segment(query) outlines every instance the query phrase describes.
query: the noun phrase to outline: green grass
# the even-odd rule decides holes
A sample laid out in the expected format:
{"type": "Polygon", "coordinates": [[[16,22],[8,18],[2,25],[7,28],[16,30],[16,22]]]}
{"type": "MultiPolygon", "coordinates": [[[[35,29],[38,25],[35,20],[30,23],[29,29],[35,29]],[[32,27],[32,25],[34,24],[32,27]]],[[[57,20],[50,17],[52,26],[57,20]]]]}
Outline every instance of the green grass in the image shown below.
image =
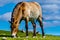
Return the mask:
{"type": "Polygon", "coordinates": [[[41,34],[37,34],[36,38],[32,38],[33,33],[31,32],[29,32],[29,38],[26,38],[25,35],[27,33],[22,33],[20,30],[17,35],[19,37],[15,38],[11,38],[10,35],[11,35],[9,31],[0,31],[0,40],[3,40],[3,36],[4,37],[8,38],[5,40],[60,40],[60,36],[47,35],[46,34],[46,38],[42,38],[42,35],[41,34]]]}

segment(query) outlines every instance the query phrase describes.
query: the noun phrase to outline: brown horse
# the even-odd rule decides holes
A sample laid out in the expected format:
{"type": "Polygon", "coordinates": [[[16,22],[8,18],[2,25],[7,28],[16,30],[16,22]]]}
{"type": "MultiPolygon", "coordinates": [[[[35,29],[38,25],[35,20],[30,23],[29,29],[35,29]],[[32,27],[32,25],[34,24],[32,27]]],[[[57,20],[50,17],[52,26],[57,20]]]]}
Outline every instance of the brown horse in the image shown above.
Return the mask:
{"type": "MultiPolygon", "coordinates": [[[[42,38],[44,35],[44,33],[42,20],[42,10],[40,5],[38,4],[40,3],[34,2],[21,2],[17,4],[14,9],[12,13],[11,20],[11,32],[13,37],[17,37],[16,36],[18,30],[19,22],[20,24],[21,20],[25,20],[26,26],[25,24],[26,32],[26,36],[28,36],[28,21],[32,21],[31,22],[33,26],[33,33],[34,31],[33,36],[36,36],[36,25],[34,21],[35,20],[37,20],[40,24],[40,25],[42,32],[42,38]]],[[[24,24],[23,23],[23,25],[24,25],[24,24]]]]}

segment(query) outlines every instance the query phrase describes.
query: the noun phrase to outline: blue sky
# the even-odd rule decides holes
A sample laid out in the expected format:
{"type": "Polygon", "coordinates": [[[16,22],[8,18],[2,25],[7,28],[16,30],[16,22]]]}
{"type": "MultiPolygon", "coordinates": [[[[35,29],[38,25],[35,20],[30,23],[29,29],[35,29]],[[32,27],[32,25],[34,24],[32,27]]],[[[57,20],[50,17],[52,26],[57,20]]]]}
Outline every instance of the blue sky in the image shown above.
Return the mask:
{"type": "MultiPolygon", "coordinates": [[[[35,1],[41,4],[43,13],[43,18],[44,18],[43,22],[44,26],[44,30],[46,34],[59,35],[60,35],[60,30],[59,32],[60,28],[60,0],[38,0],[40,1],[34,0],[29,0],[31,1],[35,1]]],[[[0,30],[8,30],[6,31],[10,30],[10,23],[7,21],[10,20],[12,11],[13,11],[13,9],[18,2],[25,1],[30,1],[28,0],[4,0],[6,1],[0,0],[0,30]]],[[[25,31],[25,25],[24,27],[25,23],[26,22],[22,21],[19,27],[20,30],[24,29],[25,31]],[[23,24],[24,24],[24,25],[23,26],[23,24]]],[[[39,24],[40,23],[36,22],[37,28],[36,27],[37,31],[39,31],[41,34],[41,27],[40,29],[39,24]]],[[[29,31],[32,31],[33,29],[32,24],[29,22],[28,26],[29,24],[29,31]]]]}

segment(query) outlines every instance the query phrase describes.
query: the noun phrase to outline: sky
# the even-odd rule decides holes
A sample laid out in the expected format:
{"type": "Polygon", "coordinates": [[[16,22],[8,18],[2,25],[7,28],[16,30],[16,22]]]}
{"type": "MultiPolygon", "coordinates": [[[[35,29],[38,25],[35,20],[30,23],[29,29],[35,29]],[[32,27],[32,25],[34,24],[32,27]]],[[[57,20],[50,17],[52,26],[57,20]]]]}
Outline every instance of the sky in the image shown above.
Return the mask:
{"type": "MultiPolygon", "coordinates": [[[[35,0],[4,0],[6,1],[0,0],[0,30],[5,30],[10,31],[10,23],[8,22],[11,18],[11,14],[15,6],[18,2],[25,1],[31,1],[29,2],[34,1],[35,1],[39,3],[40,3],[40,4],[42,8],[42,12],[44,20],[43,19],[44,30],[45,34],[58,35],[60,35],[60,30],[59,32],[60,28],[60,0],[37,0],[39,1],[35,0]]],[[[19,30],[23,30],[21,29],[25,30],[25,21],[22,21],[20,25],[19,26],[19,30]],[[24,25],[23,26],[23,24],[24,24],[24,25]]],[[[36,22],[36,27],[37,25],[36,31],[39,31],[41,34],[41,29],[38,22],[36,22]]],[[[33,28],[31,23],[29,22],[28,24],[29,28],[28,26],[29,30],[29,31],[33,31],[33,28]]]]}

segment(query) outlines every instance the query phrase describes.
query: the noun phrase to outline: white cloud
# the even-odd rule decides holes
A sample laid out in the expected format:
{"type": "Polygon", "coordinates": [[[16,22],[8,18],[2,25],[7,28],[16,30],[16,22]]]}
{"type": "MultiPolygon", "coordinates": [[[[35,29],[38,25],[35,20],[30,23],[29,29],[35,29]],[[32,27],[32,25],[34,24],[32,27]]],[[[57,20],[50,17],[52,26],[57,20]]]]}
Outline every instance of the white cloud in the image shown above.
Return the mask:
{"type": "Polygon", "coordinates": [[[30,0],[0,0],[0,7],[1,7],[9,3],[13,3],[17,4],[18,2],[25,1],[32,1],[30,0]]]}
{"type": "Polygon", "coordinates": [[[43,21],[44,27],[55,27],[60,26],[60,21],[56,21],[58,20],[54,21],[52,21],[52,22],[50,21],[46,22],[48,21],[43,21]]]}
{"type": "Polygon", "coordinates": [[[8,1],[10,0],[0,0],[0,6],[4,6],[4,5],[9,3],[13,0],[8,1]]]}
{"type": "Polygon", "coordinates": [[[52,4],[50,3],[59,4],[60,2],[60,0],[37,0],[39,1],[35,0],[0,0],[0,6],[4,6],[6,4],[11,3],[15,3],[15,4],[22,1],[34,1],[44,4],[42,3],[46,4],[50,4],[48,3],[52,4]]]}
{"type": "Polygon", "coordinates": [[[11,2],[16,3],[24,1],[29,1],[27,0],[14,0],[11,2]]]}
{"type": "Polygon", "coordinates": [[[2,15],[0,15],[0,20],[9,21],[11,18],[11,12],[8,12],[2,15]]]}
{"type": "Polygon", "coordinates": [[[48,10],[48,12],[59,13],[58,9],[59,10],[60,10],[60,6],[59,6],[55,4],[50,4],[46,5],[42,5],[43,11],[43,12],[47,12],[48,10]]]}
{"type": "Polygon", "coordinates": [[[60,6],[59,6],[56,4],[50,4],[46,5],[42,5],[43,11],[43,16],[45,20],[60,20],[60,13],[59,9],[60,11],[60,6]]]}
{"type": "Polygon", "coordinates": [[[44,19],[45,20],[60,20],[60,16],[52,15],[47,15],[49,16],[45,16],[44,19]]]}
{"type": "Polygon", "coordinates": [[[59,4],[60,2],[60,0],[44,0],[44,3],[47,3],[50,4],[48,3],[52,4],[50,3],[59,4]]]}
{"type": "Polygon", "coordinates": [[[24,0],[0,0],[0,7],[5,5],[6,4],[11,3],[15,3],[15,4],[24,0]]]}

